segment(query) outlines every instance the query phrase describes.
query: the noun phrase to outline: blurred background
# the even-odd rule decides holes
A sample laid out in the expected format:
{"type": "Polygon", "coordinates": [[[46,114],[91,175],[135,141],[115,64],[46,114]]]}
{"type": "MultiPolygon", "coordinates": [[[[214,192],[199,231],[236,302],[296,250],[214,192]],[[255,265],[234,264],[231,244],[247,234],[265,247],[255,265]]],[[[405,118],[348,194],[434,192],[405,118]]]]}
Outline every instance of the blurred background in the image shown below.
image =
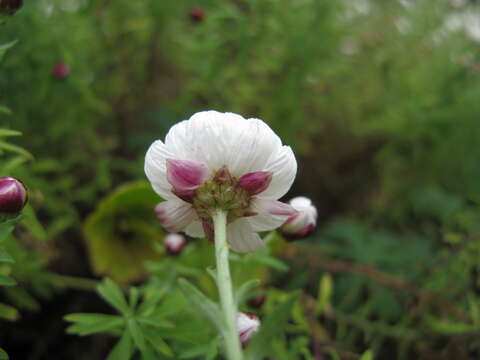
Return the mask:
{"type": "Polygon", "coordinates": [[[265,120],[295,152],[300,166],[295,184],[286,199],[300,195],[311,197],[319,210],[318,230],[307,240],[284,244],[277,255],[290,269],[271,276],[269,284],[284,291],[299,289],[315,297],[321,284],[332,282],[331,309],[320,317],[321,328],[306,331],[308,346],[318,359],[355,359],[368,348],[380,359],[477,359],[480,355],[480,127],[480,6],[475,0],[229,0],[225,1],[203,0],[40,0],[24,2],[23,7],[0,26],[0,45],[17,40],[4,56],[0,69],[1,127],[21,131],[23,136],[9,138],[2,166],[3,174],[21,178],[30,190],[31,222],[16,231],[17,242],[11,246],[18,259],[12,271],[20,286],[1,290],[1,299],[14,308],[0,325],[0,344],[16,359],[103,359],[113,342],[107,335],[82,338],[65,334],[64,314],[82,311],[103,312],[107,308],[94,293],[68,288],[61,291],[50,281],[67,282],[70,276],[93,280],[109,273],[109,265],[99,265],[89,231],[84,222],[104,198],[121,184],[144,179],[143,158],[151,141],[163,138],[171,125],[201,110],[229,111],[265,120]],[[314,336],[320,336],[333,352],[322,353],[314,336]]]}

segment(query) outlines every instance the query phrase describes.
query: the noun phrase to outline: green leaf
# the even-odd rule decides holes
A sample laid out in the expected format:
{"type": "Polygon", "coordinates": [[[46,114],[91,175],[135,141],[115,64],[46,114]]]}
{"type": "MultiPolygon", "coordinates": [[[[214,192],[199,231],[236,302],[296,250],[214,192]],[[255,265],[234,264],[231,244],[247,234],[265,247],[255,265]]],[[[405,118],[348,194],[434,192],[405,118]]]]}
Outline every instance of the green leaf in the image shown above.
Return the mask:
{"type": "Polygon", "coordinates": [[[368,350],[362,354],[360,358],[360,360],[374,360],[373,352],[372,350],[368,350]]]}
{"type": "Polygon", "coordinates": [[[0,360],[8,360],[9,358],[8,354],[1,348],[0,349],[0,360]]]}
{"type": "Polygon", "coordinates": [[[8,252],[1,248],[0,249],[0,263],[13,263],[14,261],[13,259],[8,252]]]}
{"type": "Polygon", "coordinates": [[[131,358],[133,351],[133,346],[131,337],[128,329],[125,329],[123,334],[121,338],[117,343],[108,356],[106,360],[128,360],[131,358]]]}
{"type": "MultiPolygon", "coordinates": [[[[21,136],[22,134],[21,132],[13,130],[7,129],[1,129],[0,127],[0,137],[18,136],[21,136]]],[[[0,106],[0,112],[2,112],[2,106],[0,106]]],[[[5,109],[8,111],[9,111],[6,107],[5,109]]]]}
{"type": "Polygon", "coordinates": [[[315,307],[315,314],[317,315],[321,314],[329,303],[332,296],[333,290],[333,282],[332,278],[330,274],[324,274],[320,280],[318,293],[316,306],[315,307]]]}
{"type": "Polygon", "coordinates": [[[267,316],[262,322],[259,332],[255,335],[253,337],[245,352],[245,360],[252,360],[263,359],[265,356],[270,355],[271,342],[280,334],[284,331],[294,305],[299,295],[298,293],[294,293],[287,298],[281,305],[267,316]]]}
{"type": "Polygon", "coordinates": [[[28,203],[23,210],[24,217],[22,220],[22,225],[26,227],[38,240],[44,241],[48,238],[45,230],[42,224],[38,220],[34,210],[28,203]]]}
{"type": "Polygon", "coordinates": [[[222,320],[222,315],[218,306],[218,305],[208,298],[197,288],[185,279],[179,279],[179,285],[187,299],[198,312],[201,315],[208,319],[217,329],[219,331],[223,333],[224,326],[222,320]]]}
{"type": "Polygon", "coordinates": [[[2,318],[11,321],[17,320],[19,318],[19,314],[18,310],[11,306],[3,303],[0,303],[0,318],[2,318]]]}
{"type": "Polygon", "coordinates": [[[150,344],[160,353],[166,356],[170,357],[174,357],[174,356],[173,352],[169,346],[162,338],[156,330],[148,327],[142,327],[145,337],[150,344]]]}
{"type": "Polygon", "coordinates": [[[130,308],[134,311],[137,305],[139,298],[139,292],[137,288],[135,287],[131,287],[129,293],[129,300],[130,308]]]}
{"type": "MultiPolygon", "coordinates": [[[[11,110],[7,107],[2,105],[0,105],[0,114],[4,114],[9,115],[11,114],[11,110]]],[[[2,130],[3,132],[3,129],[2,130]]]]}
{"type": "Polygon", "coordinates": [[[98,284],[97,290],[101,297],[121,313],[125,315],[130,315],[131,311],[122,292],[120,288],[115,282],[108,278],[106,278],[99,286],[98,284]]]}
{"type": "Polygon", "coordinates": [[[16,281],[13,279],[9,277],[4,275],[0,275],[0,286],[12,286],[16,285],[16,281]]]}
{"type": "Polygon", "coordinates": [[[235,299],[237,306],[238,306],[248,299],[248,297],[253,289],[257,287],[260,283],[260,280],[256,279],[252,279],[242,284],[238,289],[235,294],[235,299]]]}
{"type": "Polygon", "coordinates": [[[149,183],[143,181],[138,183],[128,184],[120,187],[102,201],[94,212],[89,215],[84,225],[84,232],[88,247],[88,252],[94,271],[98,274],[107,275],[117,281],[127,283],[137,280],[146,275],[145,262],[150,261],[157,262],[163,258],[163,254],[155,249],[163,242],[164,235],[154,215],[154,206],[162,200],[152,189],[149,183]]]}
{"type": "Polygon", "coordinates": [[[132,318],[128,320],[127,325],[130,333],[132,337],[137,348],[141,350],[142,352],[145,351],[146,347],[145,342],[145,338],[141,329],[136,320],[132,318]]]}
{"type": "Polygon", "coordinates": [[[17,43],[17,40],[13,40],[13,41],[3,44],[0,45],[0,61],[2,61],[4,56],[5,56],[6,52],[11,48],[17,43]]]}
{"type": "Polygon", "coordinates": [[[0,149],[11,152],[20,154],[29,159],[33,159],[33,155],[24,149],[18,146],[5,142],[0,140],[0,149]]]}
{"type": "Polygon", "coordinates": [[[63,318],[67,321],[75,323],[67,329],[67,332],[73,334],[77,334],[81,336],[89,335],[94,333],[107,332],[116,329],[125,325],[125,321],[124,317],[103,314],[85,313],[78,313],[74,314],[69,314],[63,318]]]}

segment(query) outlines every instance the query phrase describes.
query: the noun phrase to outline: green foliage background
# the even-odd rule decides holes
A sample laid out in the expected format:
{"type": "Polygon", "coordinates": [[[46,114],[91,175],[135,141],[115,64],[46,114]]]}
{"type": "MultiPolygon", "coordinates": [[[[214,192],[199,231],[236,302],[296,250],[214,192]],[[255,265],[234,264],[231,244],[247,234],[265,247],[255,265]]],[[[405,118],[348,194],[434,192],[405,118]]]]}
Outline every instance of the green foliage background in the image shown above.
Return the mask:
{"type": "MultiPolygon", "coordinates": [[[[248,276],[238,276],[238,284],[253,276],[261,278],[263,287],[272,299],[259,313],[266,316],[294,290],[302,290],[285,331],[271,346],[277,359],[314,359],[319,353],[328,359],[346,359],[373,356],[380,359],[468,359],[480,356],[479,236],[480,164],[480,115],[479,39],[472,19],[480,15],[476,1],[280,0],[177,1],[169,0],[38,0],[25,3],[23,8],[0,27],[0,45],[18,40],[5,56],[0,69],[0,105],[0,128],[22,132],[21,138],[1,132],[2,174],[20,177],[29,187],[32,210],[5,246],[17,261],[2,273],[10,274],[20,285],[2,291],[2,298],[26,314],[17,324],[1,324],[0,345],[19,359],[42,359],[55,348],[58,358],[74,355],[80,340],[64,335],[61,348],[53,339],[34,339],[8,331],[7,327],[31,327],[30,320],[56,322],[63,332],[61,317],[72,312],[105,311],[98,299],[67,291],[57,296],[55,290],[69,288],[68,276],[115,275],[97,267],[104,253],[87,256],[87,242],[116,239],[102,222],[110,223],[112,230],[126,221],[136,234],[164,235],[147,208],[159,199],[145,199],[142,216],[127,218],[113,216],[127,204],[110,194],[120,184],[143,179],[143,157],[150,142],[165,135],[171,125],[200,110],[215,109],[263,119],[294,149],[299,161],[299,175],[290,195],[311,196],[320,211],[318,230],[309,240],[291,244],[275,241],[271,255],[237,260],[248,276]],[[71,72],[62,80],[51,73],[57,63],[67,64],[71,72]],[[198,6],[206,12],[203,21],[194,21],[189,13],[198,6]],[[110,212],[100,209],[107,195],[114,205],[110,212]],[[61,301],[67,305],[52,314],[45,310],[61,301]],[[22,349],[22,344],[36,342],[35,352],[22,349]],[[249,261],[259,265],[252,270],[249,261]]],[[[208,246],[191,244],[192,248],[177,265],[179,275],[188,277],[211,296],[216,296],[210,279],[197,273],[212,264],[208,246]]],[[[137,251],[159,251],[147,268],[150,275],[138,291],[146,296],[165,274],[164,254],[152,244],[137,251]]],[[[89,359],[103,359],[113,343],[100,336],[83,343],[93,347],[89,359]]],[[[206,356],[218,356],[212,348],[191,350],[191,358],[206,356]]],[[[167,339],[174,352],[182,348],[171,339],[167,339]]],[[[111,333],[121,335],[114,320],[111,333]]],[[[93,288],[87,281],[76,287],[93,288]]]]}

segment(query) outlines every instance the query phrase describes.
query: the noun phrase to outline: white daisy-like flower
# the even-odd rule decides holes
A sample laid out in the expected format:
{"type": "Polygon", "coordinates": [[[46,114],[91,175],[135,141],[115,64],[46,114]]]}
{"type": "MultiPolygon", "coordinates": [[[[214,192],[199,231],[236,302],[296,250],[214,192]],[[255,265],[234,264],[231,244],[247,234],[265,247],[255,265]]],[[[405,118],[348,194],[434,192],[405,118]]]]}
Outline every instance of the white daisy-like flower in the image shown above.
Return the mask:
{"type": "Polygon", "coordinates": [[[239,335],[240,341],[242,345],[246,345],[254,334],[259,330],[260,326],[260,322],[259,318],[255,315],[251,313],[246,313],[239,312],[237,315],[237,330],[239,335]]]}
{"type": "Polygon", "coordinates": [[[227,238],[231,249],[240,252],[251,252],[263,247],[263,242],[256,232],[273,230],[281,225],[296,212],[291,206],[278,201],[290,188],[296,175],[297,165],[294,155],[290,147],[282,145],[280,138],[260,119],[246,119],[237,114],[212,111],[205,111],[194,114],[190,119],[174,125],[169,131],[164,142],[157,140],[148,149],[145,161],[145,172],[155,191],[166,200],[155,207],[157,216],[166,230],[174,232],[182,231],[193,237],[213,237],[213,227],[211,213],[216,207],[228,212],[227,238]]]}
{"type": "Polygon", "coordinates": [[[303,238],[311,234],[315,230],[318,216],[316,207],[315,207],[310,199],[306,197],[301,196],[290,199],[289,204],[298,212],[289,218],[281,228],[281,232],[287,237],[294,238],[303,238]]]}

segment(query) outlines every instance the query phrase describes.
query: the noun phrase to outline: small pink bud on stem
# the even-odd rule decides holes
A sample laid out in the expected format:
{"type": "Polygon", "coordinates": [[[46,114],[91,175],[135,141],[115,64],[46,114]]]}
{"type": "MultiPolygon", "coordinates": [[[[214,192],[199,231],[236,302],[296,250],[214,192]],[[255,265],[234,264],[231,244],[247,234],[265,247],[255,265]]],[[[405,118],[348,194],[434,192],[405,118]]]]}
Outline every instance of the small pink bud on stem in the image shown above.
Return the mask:
{"type": "Polygon", "coordinates": [[[16,179],[11,177],[2,177],[0,180],[0,220],[5,220],[17,217],[20,213],[26,204],[27,200],[27,191],[23,183],[16,179]]]}
{"type": "Polygon", "coordinates": [[[52,74],[55,79],[60,80],[66,79],[69,75],[70,73],[70,69],[69,65],[64,62],[57,62],[59,63],[55,64],[52,70],[52,74]]]}
{"type": "Polygon", "coordinates": [[[239,312],[237,315],[237,328],[240,339],[242,346],[245,346],[250,340],[255,333],[259,330],[260,326],[260,322],[259,318],[255,315],[251,313],[247,313],[239,312]]]}
{"type": "Polygon", "coordinates": [[[282,234],[288,239],[300,239],[308,236],[316,229],[317,219],[317,208],[313,205],[311,200],[305,197],[297,197],[290,200],[290,204],[297,212],[297,213],[289,217],[280,229],[282,234]]]}
{"type": "Polygon", "coordinates": [[[186,244],[186,240],[184,236],[180,234],[174,233],[169,233],[165,238],[164,244],[166,249],[169,254],[173,255],[177,255],[181,253],[186,244]]]}

